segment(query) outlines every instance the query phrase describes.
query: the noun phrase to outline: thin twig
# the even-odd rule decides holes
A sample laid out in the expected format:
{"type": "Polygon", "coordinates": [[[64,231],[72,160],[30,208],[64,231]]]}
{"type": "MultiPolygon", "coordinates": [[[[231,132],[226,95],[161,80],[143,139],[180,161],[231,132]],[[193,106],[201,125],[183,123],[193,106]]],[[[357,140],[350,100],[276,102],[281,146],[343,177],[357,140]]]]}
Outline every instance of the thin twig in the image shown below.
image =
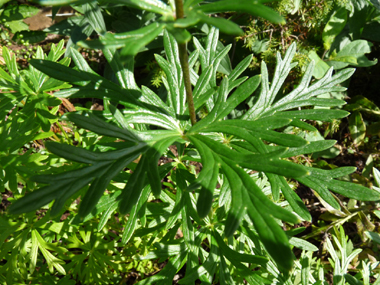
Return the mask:
{"type": "MultiPolygon", "coordinates": [[[[190,117],[191,123],[192,125],[196,124],[196,117],[193,99],[193,95],[192,90],[190,78],[190,72],[188,60],[187,48],[186,43],[178,43],[180,61],[182,69],[185,87],[186,93],[187,102],[189,110],[190,117]]],[[[183,4],[183,0],[175,0],[176,8],[176,15],[177,19],[184,18],[183,4]]]]}

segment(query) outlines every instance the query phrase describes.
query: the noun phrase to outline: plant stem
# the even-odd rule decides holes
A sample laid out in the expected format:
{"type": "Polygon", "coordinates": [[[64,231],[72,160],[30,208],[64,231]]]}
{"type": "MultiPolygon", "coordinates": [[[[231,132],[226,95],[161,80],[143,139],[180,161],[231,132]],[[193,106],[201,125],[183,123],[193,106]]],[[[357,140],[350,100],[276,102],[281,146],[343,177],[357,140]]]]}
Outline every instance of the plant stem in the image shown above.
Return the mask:
{"type": "MultiPolygon", "coordinates": [[[[193,99],[192,86],[191,88],[190,73],[188,59],[187,48],[186,43],[178,43],[180,61],[182,69],[185,87],[186,93],[186,97],[189,110],[190,118],[192,126],[196,123],[196,117],[193,99]]],[[[184,18],[183,4],[183,0],[175,0],[176,8],[176,17],[177,19],[184,18]]]]}

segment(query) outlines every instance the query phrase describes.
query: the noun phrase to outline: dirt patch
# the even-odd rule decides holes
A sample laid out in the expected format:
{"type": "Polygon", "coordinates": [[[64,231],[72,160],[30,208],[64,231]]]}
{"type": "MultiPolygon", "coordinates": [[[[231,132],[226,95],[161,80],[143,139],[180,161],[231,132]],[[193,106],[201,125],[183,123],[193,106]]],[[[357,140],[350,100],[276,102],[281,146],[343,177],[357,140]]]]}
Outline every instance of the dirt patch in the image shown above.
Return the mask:
{"type": "Polygon", "coordinates": [[[8,201],[8,198],[12,198],[13,197],[13,193],[7,190],[6,189],[4,193],[2,193],[2,198],[0,206],[0,212],[5,212],[10,205],[12,203],[8,201]]]}

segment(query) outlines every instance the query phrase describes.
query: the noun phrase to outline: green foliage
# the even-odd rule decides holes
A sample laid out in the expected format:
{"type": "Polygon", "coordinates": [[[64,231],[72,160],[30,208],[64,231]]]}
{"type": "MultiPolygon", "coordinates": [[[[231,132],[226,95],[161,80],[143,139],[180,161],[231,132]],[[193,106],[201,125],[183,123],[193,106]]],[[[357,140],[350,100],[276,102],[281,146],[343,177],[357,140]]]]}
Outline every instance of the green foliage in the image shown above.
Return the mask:
{"type": "MultiPolygon", "coordinates": [[[[34,173],[31,170],[40,165],[42,160],[46,159],[46,155],[39,153],[34,153],[33,149],[25,148],[27,155],[21,156],[18,154],[23,151],[24,146],[32,141],[51,137],[56,135],[50,130],[51,124],[58,121],[56,115],[61,101],[47,93],[50,91],[70,87],[67,83],[51,78],[30,66],[29,70],[24,70],[20,71],[17,66],[15,56],[11,54],[7,48],[3,46],[3,54],[8,73],[4,70],[0,68],[0,75],[1,79],[0,84],[3,91],[0,103],[0,112],[2,118],[0,128],[1,143],[0,144],[0,156],[2,175],[0,179],[1,184],[14,193],[20,192],[17,185],[21,180],[25,186],[26,181],[21,177],[27,177],[34,173]],[[54,107],[50,110],[48,106],[54,107]]],[[[64,52],[63,47],[64,43],[62,40],[57,46],[53,45],[49,56],[45,56],[41,48],[37,49],[37,57],[42,59],[46,58],[54,62],[65,65],[69,65],[70,59],[66,58],[59,60],[64,52]]]]}
{"type": "MultiPolygon", "coordinates": [[[[376,64],[377,60],[368,60],[365,54],[370,53],[372,44],[366,40],[378,41],[374,27],[379,24],[378,20],[379,12],[376,8],[376,4],[365,1],[297,1],[282,0],[272,6],[287,19],[287,26],[275,26],[270,22],[260,19],[253,19],[242,39],[244,40],[244,45],[267,62],[273,65],[276,49],[286,49],[294,40],[298,41],[300,50],[294,60],[299,63],[298,77],[303,73],[309,61],[313,60],[317,63],[313,76],[320,79],[332,65],[336,70],[349,66],[368,67],[376,64]]],[[[254,62],[253,68],[258,68],[259,62],[254,62]]]]}
{"type": "MultiPolygon", "coordinates": [[[[14,35],[11,40],[27,44],[43,41],[46,36],[45,32],[37,31],[30,31],[28,26],[23,20],[27,18],[31,17],[35,15],[39,12],[39,8],[33,6],[21,4],[17,4],[10,2],[4,9],[0,10],[0,18],[2,25],[1,34],[0,34],[4,44],[10,43],[10,33],[14,35]]],[[[0,2],[0,7],[4,4],[0,2]]],[[[9,2],[7,1],[1,1],[4,2],[9,2]]]]}
{"type": "MultiPolygon", "coordinates": [[[[188,42],[191,36],[187,29],[198,23],[213,24],[226,33],[240,33],[238,25],[220,18],[208,18],[208,14],[246,8],[249,1],[234,3],[230,1],[186,1],[184,7],[185,18],[174,19],[175,2],[149,1],[39,1],[46,4],[76,4],[85,13],[77,20],[81,34],[90,35],[94,30],[100,38],[86,41],[82,38],[76,43],[87,48],[101,48],[116,80],[112,81],[97,74],[75,48],[70,48],[70,55],[75,67],[69,67],[69,58],[59,59],[64,53],[62,42],[46,57],[40,49],[38,58],[30,61],[30,70],[19,73],[11,56],[5,58],[9,74],[0,69],[1,85],[11,91],[0,100],[0,109],[7,119],[2,121],[1,136],[10,136],[12,143],[0,157],[5,183],[12,184],[11,191],[17,193],[16,169],[26,185],[9,208],[10,216],[0,220],[0,227],[5,230],[0,239],[0,258],[7,262],[0,265],[0,280],[7,283],[46,282],[48,277],[52,285],[77,280],[84,284],[120,284],[133,265],[143,273],[153,273],[155,263],[167,260],[165,267],[158,273],[142,280],[138,284],[171,284],[175,275],[186,264],[185,274],[179,284],[193,284],[198,279],[206,283],[232,284],[236,283],[263,284],[278,281],[284,283],[324,283],[323,268],[309,253],[318,250],[313,244],[293,236],[303,231],[283,231],[287,226],[311,220],[311,215],[301,199],[288,184],[289,178],[313,189],[327,209],[338,212],[342,207],[331,191],[349,198],[364,201],[380,201],[379,191],[338,179],[352,173],[356,168],[345,167],[328,170],[304,166],[290,161],[291,157],[323,151],[333,146],[336,141],[323,139],[308,141],[303,131],[317,131],[308,121],[330,121],[346,117],[349,113],[336,107],[346,104],[341,99],[321,98],[322,94],[345,91],[341,84],[353,75],[354,69],[343,69],[334,73],[332,67],[318,80],[312,81],[316,62],[312,61],[305,67],[305,73],[296,87],[289,93],[283,93],[283,84],[296,65],[293,61],[297,44],[291,44],[284,55],[276,53],[276,67],[271,81],[266,63],[261,62],[261,74],[249,78],[241,76],[252,62],[252,56],[248,56],[219,79],[217,73],[232,46],[218,47],[219,29],[210,27],[205,44],[193,36],[195,50],[189,55],[190,74],[187,82],[179,44],[188,42]],[[156,54],[155,59],[163,71],[164,96],[136,83],[134,75],[134,56],[158,36],[162,36],[166,57],[156,54]],[[64,115],[60,120],[81,129],[75,136],[76,145],[69,136],[58,138],[49,132],[60,102],[59,98],[98,98],[104,101],[104,112],[82,108],[64,115]],[[107,32],[106,20],[102,13],[111,3],[162,15],[160,19],[143,21],[138,29],[117,33],[107,32]],[[21,156],[15,154],[25,143],[42,138],[51,138],[44,144],[50,155],[33,157],[27,153],[21,156]],[[195,112],[205,115],[194,124],[190,123],[191,108],[186,91],[187,84],[192,85],[195,112]],[[294,266],[293,245],[305,251],[294,266]],[[250,109],[235,113],[236,107],[252,98],[250,109]],[[20,110],[10,112],[19,102],[26,102],[20,110]],[[44,211],[38,221],[34,211],[44,211]],[[294,132],[285,132],[286,128],[293,128],[294,132]],[[169,156],[173,161],[164,164],[169,156]],[[46,93],[55,90],[53,96],[46,93]]],[[[345,259],[342,269],[332,245],[327,244],[339,281],[355,282],[346,276],[349,257],[345,234],[341,229],[340,236],[341,259],[345,259]]],[[[280,22],[282,18],[258,1],[247,12],[280,22]]]]}

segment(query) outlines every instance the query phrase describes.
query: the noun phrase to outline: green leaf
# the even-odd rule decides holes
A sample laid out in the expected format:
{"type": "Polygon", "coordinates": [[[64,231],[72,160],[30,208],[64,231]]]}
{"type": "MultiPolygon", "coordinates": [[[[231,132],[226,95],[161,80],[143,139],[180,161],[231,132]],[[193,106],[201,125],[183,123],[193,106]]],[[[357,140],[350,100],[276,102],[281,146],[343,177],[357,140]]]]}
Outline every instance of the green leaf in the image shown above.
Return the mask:
{"type": "Polygon", "coordinates": [[[153,125],[158,126],[165,129],[172,130],[177,130],[180,135],[182,131],[178,121],[171,116],[166,115],[158,112],[154,112],[147,110],[139,110],[135,111],[131,110],[124,110],[123,114],[126,120],[130,123],[139,123],[153,125]]]}
{"type": "Polygon", "coordinates": [[[49,76],[62,81],[67,82],[73,83],[82,86],[84,86],[90,83],[92,79],[96,82],[102,78],[97,75],[92,74],[92,76],[88,73],[76,70],[51,61],[36,59],[31,59],[30,62],[32,66],[41,71],[49,76]]]}
{"type": "Polygon", "coordinates": [[[335,39],[345,26],[347,21],[347,12],[346,8],[340,7],[338,5],[338,7],[332,14],[324,29],[322,34],[322,38],[324,45],[325,50],[329,50],[331,46],[335,39]]]}
{"type": "Polygon", "coordinates": [[[135,55],[142,49],[152,41],[161,33],[165,26],[164,24],[159,24],[154,30],[149,33],[146,34],[142,37],[136,40],[128,40],[120,52],[121,58],[124,59],[129,56],[133,56],[135,55]]]}
{"type": "Polygon", "coordinates": [[[98,134],[118,138],[124,139],[124,140],[137,143],[139,140],[136,134],[130,130],[122,129],[108,123],[100,119],[91,113],[87,113],[86,116],[81,115],[73,113],[69,113],[67,116],[68,119],[78,125],[78,126],[94,132],[98,134]]]}
{"type": "Polygon", "coordinates": [[[130,32],[122,33],[118,33],[114,34],[108,33],[101,37],[97,40],[83,41],[77,42],[78,45],[86,48],[99,49],[107,48],[110,49],[117,49],[122,48],[120,55],[122,59],[125,59],[129,56],[133,56],[137,54],[140,50],[153,40],[161,33],[165,26],[165,24],[156,22],[147,26],[130,32]]]}
{"type": "MultiPolygon", "coordinates": [[[[101,217],[99,222],[98,227],[97,226],[99,232],[102,231],[102,230],[108,221],[111,217],[113,213],[117,210],[118,206],[115,202],[114,204],[113,204],[105,210],[101,217]]],[[[86,219],[88,215],[84,218],[84,220],[86,219]]],[[[98,204],[101,202],[100,199],[98,204]]]]}
{"type": "MultiPolygon", "coordinates": [[[[380,40],[380,22],[378,21],[373,21],[371,22],[366,24],[363,29],[362,35],[361,37],[367,40],[374,42],[379,42],[380,40]]],[[[372,1],[376,1],[378,0],[374,0],[372,1]]]]}
{"type": "Polygon", "coordinates": [[[227,177],[231,190],[231,194],[232,200],[230,209],[228,213],[227,219],[225,223],[225,235],[228,237],[232,236],[236,230],[239,226],[241,221],[246,213],[246,207],[241,206],[245,204],[250,201],[246,191],[242,190],[244,186],[241,180],[237,174],[233,170],[229,165],[224,162],[221,164],[224,175],[227,177]]]}
{"type": "Polygon", "coordinates": [[[372,61],[368,60],[365,54],[371,52],[372,43],[365,40],[356,40],[346,45],[338,52],[336,56],[326,63],[328,63],[336,69],[340,69],[345,67],[349,65],[361,67],[367,67],[375,65],[377,63],[377,59],[372,61]],[[335,61],[335,57],[338,58],[353,57],[355,58],[357,63],[352,62],[346,63],[342,63],[335,61]]]}
{"type": "Polygon", "coordinates": [[[353,276],[349,274],[344,274],[345,281],[346,280],[349,284],[350,285],[362,285],[364,284],[353,276]]]}
{"type": "Polygon", "coordinates": [[[196,279],[200,279],[202,281],[207,283],[212,282],[213,277],[215,273],[216,267],[219,261],[219,248],[217,243],[214,237],[211,237],[210,247],[211,247],[206,260],[203,264],[197,266],[198,262],[194,267],[187,270],[185,277],[177,282],[180,284],[193,284],[196,279]]]}
{"type": "MultiPolygon", "coordinates": [[[[198,98],[194,98],[194,107],[196,111],[200,109],[200,108],[204,106],[204,105],[208,100],[214,96],[215,96],[216,92],[214,88],[212,89],[208,89],[205,93],[201,94],[198,98]]],[[[186,106],[185,114],[188,114],[188,106],[186,106]]]]}
{"type": "Polygon", "coordinates": [[[159,197],[161,192],[161,178],[159,172],[158,165],[158,161],[167,148],[176,140],[176,137],[170,137],[159,141],[153,144],[146,154],[147,160],[148,161],[147,166],[147,176],[149,180],[153,194],[157,197],[159,197]]]}
{"type": "Polygon", "coordinates": [[[290,188],[284,177],[278,177],[277,175],[277,183],[279,183],[283,194],[286,200],[287,201],[288,201],[294,212],[298,214],[301,218],[307,221],[311,221],[311,215],[305,205],[301,198],[290,188]]]}
{"type": "MultiPolygon", "coordinates": [[[[171,229],[175,224],[178,219],[181,215],[181,208],[183,207],[182,198],[184,192],[182,191],[178,191],[175,196],[175,202],[174,207],[171,211],[166,223],[165,228],[167,230],[171,229]]],[[[171,202],[173,201],[169,198],[171,202]]]]}
{"type": "MultiPolygon", "coordinates": [[[[111,211],[107,209],[112,209],[113,207],[118,206],[116,199],[121,193],[122,192],[118,189],[115,193],[107,195],[105,195],[101,197],[98,203],[93,211],[85,217],[83,218],[83,222],[85,222],[89,220],[99,214],[103,212],[107,213],[107,212],[111,211]]],[[[101,225],[97,225],[100,232],[100,229],[101,225]]]]}
{"type": "MultiPolygon", "coordinates": [[[[87,167],[79,168],[75,168],[69,171],[64,172],[57,174],[47,174],[43,175],[33,176],[30,179],[35,182],[45,184],[51,184],[53,180],[54,181],[58,183],[66,183],[71,182],[67,180],[70,180],[83,177],[83,176],[90,177],[96,172],[110,164],[109,160],[104,162],[98,162],[97,164],[87,167]]],[[[118,158],[120,158],[120,152],[117,157],[118,158]]],[[[36,190],[32,193],[37,192],[36,190]]]]}
{"type": "Polygon", "coordinates": [[[376,9],[380,11],[380,1],[378,0],[370,0],[370,2],[374,5],[372,6],[376,7],[376,9]]]}
{"type": "Polygon", "coordinates": [[[274,77],[270,85],[269,82],[268,70],[264,61],[261,66],[262,83],[261,91],[255,105],[250,108],[242,117],[243,119],[254,120],[260,117],[264,117],[271,116],[276,113],[286,110],[287,106],[291,107],[293,109],[299,107],[297,103],[300,99],[303,105],[306,99],[307,100],[318,95],[330,92],[341,92],[346,89],[336,85],[348,79],[353,74],[354,70],[352,69],[346,69],[339,72],[332,76],[332,68],[329,69],[325,76],[315,83],[309,86],[312,77],[314,66],[314,62],[311,62],[308,66],[304,76],[298,86],[290,93],[275,102],[276,97],[286,77],[294,66],[292,60],[296,51],[296,45],[292,44],[288,49],[283,60],[278,52],[277,57],[277,64],[274,77]]]}
{"type": "Polygon", "coordinates": [[[39,248],[43,255],[48,265],[50,273],[54,273],[54,267],[61,275],[66,275],[66,271],[65,270],[61,264],[65,264],[65,262],[64,261],[59,259],[50,253],[46,248],[46,243],[42,238],[38,232],[37,230],[33,230],[32,233],[32,240],[36,243],[37,243],[39,248]]]}
{"type": "Polygon", "coordinates": [[[269,157],[254,154],[250,155],[242,154],[238,152],[232,150],[224,145],[214,141],[204,136],[195,135],[194,137],[200,140],[204,143],[214,152],[219,156],[227,158],[233,161],[237,164],[243,167],[249,168],[253,170],[273,173],[289,177],[300,177],[306,175],[308,175],[308,171],[303,167],[299,165],[282,160],[271,158],[270,157],[274,155],[269,153],[269,157]]]}
{"type": "Polygon", "coordinates": [[[139,153],[134,153],[127,156],[122,157],[114,162],[109,167],[104,174],[98,176],[91,185],[84,196],[79,209],[78,215],[83,218],[91,212],[99,201],[111,180],[120,172],[130,163],[135,160],[139,153]]]}
{"type": "Polygon", "coordinates": [[[318,173],[322,179],[323,176],[324,177],[338,178],[341,177],[351,174],[356,170],[356,167],[352,166],[353,167],[347,166],[349,167],[340,167],[329,170],[320,169],[318,168],[314,168],[312,169],[312,173],[318,173]]]}
{"type": "Polygon", "coordinates": [[[242,0],[238,2],[232,2],[228,0],[223,0],[203,5],[198,8],[201,11],[208,14],[212,14],[222,12],[227,12],[234,11],[242,13],[248,13],[254,16],[258,16],[268,20],[274,23],[284,24],[285,20],[278,14],[274,11],[267,7],[261,4],[267,2],[262,0],[252,3],[252,1],[246,0],[242,0]]]}
{"type": "Polygon", "coordinates": [[[197,16],[203,22],[217,28],[223,33],[230,35],[241,36],[245,35],[244,34],[243,30],[238,25],[231,21],[220,17],[210,17],[205,15],[201,13],[198,13],[197,16]]]}
{"type": "Polygon", "coordinates": [[[315,66],[313,72],[313,76],[318,79],[321,79],[327,72],[330,68],[330,66],[320,58],[316,52],[312,50],[313,51],[309,51],[308,56],[310,59],[314,60],[315,64],[315,66]]]}
{"type": "Polygon", "coordinates": [[[193,126],[191,128],[188,133],[196,132],[201,129],[208,124],[214,121],[219,114],[219,106],[224,105],[226,101],[228,95],[228,91],[229,81],[227,77],[225,77],[222,81],[217,93],[218,94],[215,94],[216,98],[215,102],[215,106],[209,114],[203,119],[199,121],[193,126]]]}
{"type": "Polygon", "coordinates": [[[36,234],[34,232],[38,230],[33,230],[32,233],[32,237],[31,241],[32,245],[30,251],[30,272],[32,275],[34,271],[37,263],[38,251],[38,245],[39,245],[36,234]]]}
{"type": "Polygon", "coordinates": [[[11,56],[10,52],[9,51],[6,47],[2,47],[2,55],[4,58],[5,62],[10,74],[15,75],[19,75],[19,73],[16,61],[16,56],[14,55],[11,56]]]}
{"type": "Polygon", "coordinates": [[[119,196],[120,204],[120,213],[124,215],[130,212],[133,207],[137,202],[143,189],[145,183],[146,173],[146,159],[144,155],[143,155],[140,160],[136,168],[132,174],[125,187],[123,190],[122,195],[119,196]]]}
{"type": "Polygon", "coordinates": [[[252,61],[253,58],[252,55],[249,55],[238,64],[229,75],[229,80],[232,81],[236,80],[249,66],[252,61]]]}
{"type": "Polygon", "coordinates": [[[87,87],[83,88],[72,88],[58,91],[54,93],[54,96],[61,98],[71,98],[69,97],[78,98],[88,98],[109,99],[114,102],[118,102],[123,105],[130,108],[134,109],[141,108],[142,104],[135,99],[135,95],[139,94],[140,92],[136,90],[132,90],[124,89],[126,91],[119,90],[115,92],[115,90],[111,91],[107,89],[101,90],[96,90],[95,88],[87,87]]]}
{"type": "Polygon", "coordinates": [[[222,253],[226,258],[232,262],[236,262],[251,263],[264,266],[266,265],[268,261],[265,257],[261,256],[258,256],[250,254],[243,254],[236,251],[227,246],[217,231],[213,230],[212,235],[216,240],[222,253]]]}
{"type": "Polygon", "coordinates": [[[219,279],[221,285],[235,285],[235,283],[233,279],[230,271],[223,256],[221,256],[220,259],[219,279]]]}
{"type": "Polygon", "coordinates": [[[61,181],[51,185],[40,188],[18,200],[11,205],[9,209],[9,213],[15,215],[33,211],[49,203],[53,200],[58,196],[57,189],[58,186],[64,187],[71,182],[63,182],[61,181]]]}
{"type": "Polygon", "coordinates": [[[362,201],[375,201],[380,200],[380,193],[376,191],[360,185],[348,182],[336,180],[331,180],[326,183],[326,184],[328,188],[332,191],[342,195],[348,198],[354,199],[362,201]]]}
{"type": "Polygon", "coordinates": [[[141,87],[142,91],[142,95],[140,99],[142,101],[150,105],[151,106],[155,106],[157,111],[164,113],[170,114],[173,118],[174,116],[174,110],[170,108],[167,104],[166,105],[158,95],[148,88],[144,86],[141,87]]]}
{"type": "Polygon", "coordinates": [[[11,0],[0,0],[0,8],[5,4],[11,0]]]}
{"type": "Polygon", "coordinates": [[[167,82],[168,98],[169,106],[174,109],[176,114],[181,114],[181,110],[183,107],[185,102],[184,100],[185,96],[184,89],[180,90],[181,81],[179,83],[179,78],[178,70],[175,64],[170,64],[163,58],[155,53],[155,58],[160,67],[164,70],[168,81],[167,82]]]}
{"type": "Polygon", "coordinates": [[[88,22],[97,33],[101,35],[105,34],[107,30],[106,27],[102,13],[100,8],[96,3],[92,2],[93,3],[88,3],[84,5],[82,5],[84,12],[88,22]]]}
{"type": "Polygon", "coordinates": [[[206,68],[207,69],[203,71],[201,75],[198,79],[193,91],[194,100],[204,93],[210,88],[209,84],[210,80],[213,75],[214,72],[213,65],[210,65],[210,66],[206,68]]]}
{"type": "Polygon", "coordinates": [[[191,40],[192,36],[186,29],[175,28],[174,25],[175,24],[167,24],[166,26],[166,30],[170,32],[170,34],[174,37],[178,44],[185,44],[191,40]]]}
{"type": "MultiPolygon", "coordinates": [[[[288,118],[272,117],[268,118],[260,119],[255,121],[235,120],[220,120],[208,125],[201,129],[203,133],[203,131],[214,131],[218,132],[219,128],[222,133],[227,129],[232,128],[239,128],[241,132],[252,132],[256,134],[256,132],[259,132],[271,134],[274,132],[267,132],[271,129],[275,129],[283,127],[287,125],[292,121],[288,118]]],[[[302,145],[306,144],[305,140],[300,141],[302,145]]],[[[240,132],[232,131],[232,134],[236,134],[240,132]]],[[[295,138],[296,142],[300,138],[295,138]]],[[[279,133],[280,136],[284,134],[279,133]]],[[[192,129],[196,129],[195,127],[192,129]]]]}
{"type": "MultiPolygon", "coordinates": [[[[336,209],[340,210],[340,206],[339,204],[334,198],[329,191],[327,187],[327,183],[323,180],[316,178],[312,176],[308,176],[310,177],[305,177],[297,178],[298,181],[307,186],[311,188],[317,192],[321,198],[331,206],[336,209]]],[[[331,179],[330,177],[326,177],[327,179],[331,179]]]]}
{"type": "Polygon", "coordinates": [[[271,216],[260,212],[257,208],[252,206],[247,208],[247,212],[253,223],[255,228],[259,235],[260,239],[264,245],[267,251],[278,265],[280,270],[287,272],[292,268],[293,262],[293,254],[290,248],[289,242],[287,237],[285,233],[271,216]]]}
{"type": "Polygon", "coordinates": [[[343,110],[311,109],[307,109],[305,110],[292,111],[282,112],[280,116],[280,114],[276,114],[276,116],[278,116],[293,119],[304,119],[313,120],[328,121],[332,119],[338,119],[343,118],[349,115],[349,113],[343,110]]]}
{"type": "Polygon", "coordinates": [[[122,4],[143,10],[160,14],[165,15],[165,14],[169,14],[169,16],[173,12],[170,7],[163,2],[158,0],[113,0],[113,3],[118,3],[122,4]]]}
{"type": "Polygon", "coordinates": [[[88,63],[80,53],[80,52],[75,49],[71,48],[71,57],[73,60],[75,64],[79,69],[79,70],[94,74],[96,76],[98,76],[96,72],[92,70],[88,63]]]}
{"type": "Polygon", "coordinates": [[[118,51],[113,48],[104,48],[103,53],[115,74],[120,84],[123,88],[130,89],[134,89],[138,90],[139,88],[136,83],[133,72],[134,70],[134,60],[132,57],[125,60],[125,64],[123,65],[118,51]]]}
{"type": "Polygon", "coordinates": [[[357,58],[353,56],[336,56],[335,58],[334,56],[334,61],[336,61],[348,63],[353,65],[357,65],[358,63],[357,58]]]}
{"type": "Polygon", "coordinates": [[[45,145],[48,150],[53,153],[61,157],[65,158],[69,160],[74,161],[81,163],[86,163],[91,164],[97,161],[100,161],[105,159],[106,158],[98,153],[97,153],[78,147],[73,146],[61,143],[53,142],[46,142],[45,145]]]}
{"type": "Polygon", "coordinates": [[[309,98],[311,99],[303,100],[297,100],[297,102],[289,102],[282,105],[283,110],[284,109],[291,109],[299,107],[310,106],[315,106],[330,107],[341,106],[346,104],[346,102],[342,100],[336,99],[331,99],[313,98],[309,98]]]}
{"type": "Polygon", "coordinates": [[[317,141],[312,141],[307,144],[303,146],[294,148],[290,148],[282,155],[281,156],[282,158],[286,158],[304,154],[308,154],[321,151],[328,149],[336,144],[336,140],[321,140],[317,141]]]}
{"type": "Polygon", "coordinates": [[[29,28],[29,26],[21,20],[16,20],[18,21],[11,21],[6,24],[8,24],[10,29],[13,34],[18,33],[22,31],[27,31],[29,28]]]}
{"type": "Polygon", "coordinates": [[[215,157],[212,151],[204,144],[200,141],[193,138],[190,138],[192,142],[197,148],[201,156],[202,162],[202,170],[199,175],[194,184],[191,184],[188,188],[190,191],[198,186],[202,186],[198,199],[197,204],[197,208],[200,218],[203,218],[207,216],[211,208],[213,200],[213,194],[217,184],[218,175],[220,166],[217,157],[215,157]]]}
{"type": "Polygon", "coordinates": [[[43,6],[57,6],[68,5],[72,3],[75,3],[76,5],[83,4],[90,2],[90,0],[38,0],[38,3],[43,6]]]}
{"type": "Polygon", "coordinates": [[[245,188],[247,192],[251,199],[252,203],[255,207],[261,211],[265,212],[270,215],[281,220],[292,223],[298,223],[299,221],[297,217],[287,210],[280,207],[275,204],[266,197],[262,191],[256,184],[252,179],[243,169],[233,166],[231,161],[230,166],[239,176],[242,181],[245,188]]]}
{"type": "Polygon", "coordinates": [[[348,122],[349,120],[349,130],[352,138],[355,145],[359,145],[364,142],[364,141],[366,134],[366,126],[363,120],[361,113],[358,111],[354,111],[350,116],[348,122]]]}
{"type": "Polygon", "coordinates": [[[368,238],[369,238],[373,241],[378,244],[380,244],[380,235],[376,232],[365,231],[364,233],[366,234],[368,238]]]}
{"type": "Polygon", "coordinates": [[[185,262],[186,262],[187,258],[187,251],[184,250],[180,252],[174,257],[170,258],[168,262],[164,268],[157,274],[147,278],[139,282],[142,285],[155,284],[160,285],[158,284],[164,285],[169,284],[174,281],[173,280],[175,275],[178,270],[179,267],[180,269],[185,262]],[[160,283],[158,282],[161,281],[160,283]]]}
{"type": "MultiPolygon", "coordinates": [[[[84,16],[74,16],[56,23],[49,27],[43,30],[43,32],[48,33],[53,33],[62,35],[66,36],[70,36],[78,26],[80,26],[82,21],[84,18],[84,16]]],[[[52,7],[55,8],[57,7],[52,7]]]]}
{"type": "Polygon", "coordinates": [[[300,249],[307,251],[318,251],[318,247],[317,247],[309,242],[308,242],[305,240],[299,238],[293,237],[292,237],[289,239],[289,243],[294,246],[300,249]]]}
{"type": "Polygon", "coordinates": [[[77,192],[83,188],[89,185],[90,182],[94,180],[95,176],[84,177],[86,178],[81,177],[80,179],[75,180],[71,183],[66,185],[65,188],[60,188],[58,194],[52,207],[50,213],[52,217],[53,217],[59,214],[67,201],[67,200],[77,192]]]}
{"type": "Polygon", "coordinates": [[[372,172],[373,170],[373,177],[375,181],[375,185],[379,187],[380,185],[380,172],[377,168],[373,167],[372,172]]]}
{"type": "Polygon", "coordinates": [[[252,77],[245,82],[240,86],[237,89],[227,100],[225,104],[223,106],[219,105],[220,106],[216,105],[217,111],[216,116],[216,120],[221,120],[223,119],[242,102],[246,99],[256,90],[259,85],[261,80],[261,76],[257,74],[257,76],[252,77]]]}
{"type": "Polygon", "coordinates": [[[146,186],[141,193],[136,202],[137,202],[132,208],[126,225],[122,236],[122,243],[125,244],[130,240],[134,233],[137,225],[137,221],[138,213],[142,207],[147,201],[148,198],[151,191],[150,187],[146,186]]]}
{"type": "Polygon", "coordinates": [[[8,5],[2,12],[1,16],[4,21],[8,22],[13,21],[20,20],[31,17],[35,15],[39,12],[39,8],[33,6],[27,5],[22,5],[16,4],[18,5],[8,5]]]}
{"type": "Polygon", "coordinates": [[[197,14],[193,13],[189,13],[188,16],[189,17],[184,18],[176,19],[173,24],[173,27],[176,28],[188,28],[194,26],[198,23],[200,19],[198,18],[197,14]]]}
{"type": "MultiPolygon", "coordinates": [[[[183,192],[182,205],[181,213],[182,221],[182,231],[184,238],[186,244],[188,249],[188,261],[187,265],[191,268],[196,266],[200,263],[198,257],[200,248],[200,244],[195,244],[194,226],[193,225],[189,209],[189,206],[192,207],[191,202],[189,203],[191,194],[187,192],[183,192]]],[[[177,179],[177,189],[180,191],[186,187],[186,183],[183,177],[179,176],[177,179]]],[[[207,266],[207,260],[204,264],[204,266],[207,266]]]]}

